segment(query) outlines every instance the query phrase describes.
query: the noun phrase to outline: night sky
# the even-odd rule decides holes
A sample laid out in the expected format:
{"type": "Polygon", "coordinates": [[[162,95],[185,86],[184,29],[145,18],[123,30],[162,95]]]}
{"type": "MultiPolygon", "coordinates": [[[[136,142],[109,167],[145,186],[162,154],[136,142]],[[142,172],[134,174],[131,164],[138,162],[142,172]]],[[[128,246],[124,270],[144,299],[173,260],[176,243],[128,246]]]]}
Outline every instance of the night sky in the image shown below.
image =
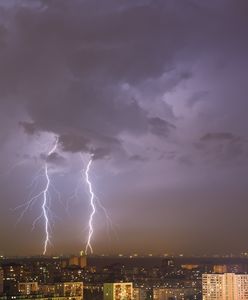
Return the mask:
{"type": "Polygon", "coordinates": [[[42,199],[38,199],[19,220],[24,208],[19,206],[41,191],[45,184],[41,169],[47,161],[53,186],[51,190],[51,244],[48,249],[48,254],[77,252],[85,247],[88,232],[87,225],[90,211],[88,188],[82,176],[91,154],[95,154],[90,176],[96,194],[112,220],[112,228],[99,204],[94,221],[95,232],[92,243],[95,253],[175,253],[202,254],[227,253],[248,250],[248,118],[248,1],[242,0],[77,0],[0,0],[0,242],[0,254],[10,255],[41,254],[44,235],[44,226],[41,218],[32,231],[32,223],[40,215],[42,199]],[[46,157],[57,136],[60,141],[56,153],[46,157]]]}

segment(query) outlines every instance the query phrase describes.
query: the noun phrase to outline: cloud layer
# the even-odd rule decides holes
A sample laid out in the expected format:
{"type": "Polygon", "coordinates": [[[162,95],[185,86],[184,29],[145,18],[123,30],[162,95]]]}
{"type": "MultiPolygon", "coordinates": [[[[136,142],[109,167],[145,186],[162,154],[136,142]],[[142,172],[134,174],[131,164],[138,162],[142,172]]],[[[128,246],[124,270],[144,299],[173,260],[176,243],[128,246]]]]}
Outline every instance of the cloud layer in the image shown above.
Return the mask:
{"type": "MultiPolygon", "coordinates": [[[[134,206],[137,210],[144,205],[151,211],[151,224],[161,227],[155,245],[166,231],[165,246],[173,241],[173,233],[182,236],[175,220],[180,220],[182,227],[187,224],[189,232],[197,226],[201,232],[205,232],[204,226],[194,223],[191,208],[198,207],[197,198],[205,199],[207,194],[210,198],[224,201],[228,208],[235,200],[241,203],[247,194],[246,186],[248,149],[247,144],[247,78],[248,74],[247,51],[248,6],[246,0],[210,1],[201,2],[194,0],[179,1],[171,0],[37,0],[32,1],[14,0],[0,2],[0,111],[1,165],[3,170],[20,157],[26,158],[22,181],[28,182],[39,165],[46,159],[47,145],[57,136],[59,140],[58,152],[48,159],[53,170],[71,177],[65,182],[58,178],[58,186],[69,195],[73,179],[80,175],[82,161],[77,154],[94,154],[97,177],[96,185],[105,195],[106,205],[122,228],[123,234],[129,235],[132,230],[124,226],[130,213],[130,209],[125,210],[117,199],[123,199],[126,207],[134,206]],[[168,194],[174,199],[175,219],[171,219],[167,209],[170,202],[168,194]],[[185,204],[191,220],[177,212],[185,204]],[[164,212],[169,224],[157,219],[157,213],[164,212]],[[242,191],[237,200],[228,198],[237,190],[242,191]],[[151,208],[153,201],[159,204],[157,210],[151,208]],[[127,200],[123,195],[128,191],[127,200]]],[[[2,181],[3,188],[0,196],[5,210],[25,199],[26,192],[19,182],[18,171],[15,178],[16,191],[9,190],[2,181]]],[[[132,225],[137,230],[146,226],[141,214],[132,225]]],[[[138,249],[143,248],[131,239],[127,245],[138,249]]],[[[99,249],[106,249],[101,238],[98,245],[99,249]]],[[[215,202],[210,200],[211,211],[215,209],[215,202]]],[[[204,213],[199,209],[196,214],[205,218],[204,213]]],[[[192,245],[200,243],[192,237],[192,245]]],[[[122,248],[126,245],[115,245],[115,249],[122,248]]],[[[82,216],[87,220],[87,208],[82,216]]],[[[26,251],[34,251],[31,244],[26,251]]],[[[216,234],[212,231],[213,240],[217,239],[216,234]]],[[[173,248],[187,247],[182,244],[173,248]]],[[[233,219],[238,219],[238,210],[233,219]]],[[[241,242],[241,248],[247,246],[241,242]]],[[[60,237],[60,226],[57,230],[60,237]]],[[[240,241],[244,240],[240,233],[240,241]]]]}

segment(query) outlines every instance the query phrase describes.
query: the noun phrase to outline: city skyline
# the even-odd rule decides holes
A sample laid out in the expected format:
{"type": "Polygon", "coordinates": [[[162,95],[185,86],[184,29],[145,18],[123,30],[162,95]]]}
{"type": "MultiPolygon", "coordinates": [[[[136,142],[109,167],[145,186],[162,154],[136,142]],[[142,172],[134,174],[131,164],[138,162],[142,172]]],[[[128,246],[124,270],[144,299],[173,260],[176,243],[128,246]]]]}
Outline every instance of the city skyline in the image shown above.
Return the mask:
{"type": "Polygon", "coordinates": [[[174,253],[195,254],[238,253],[248,251],[247,231],[248,193],[247,79],[247,43],[248,3],[243,0],[214,1],[200,2],[196,0],[102,0],[50,0],[1,0],[0,5],[0,218],[0,255],[18,255],[75,253],[92,247],[95,254],[132,253],[174,253]],[[90,220],[94,228],[93,234],[89,225],[90,220]],[[92,209],[96,205],[96,214],[92,209]]]}

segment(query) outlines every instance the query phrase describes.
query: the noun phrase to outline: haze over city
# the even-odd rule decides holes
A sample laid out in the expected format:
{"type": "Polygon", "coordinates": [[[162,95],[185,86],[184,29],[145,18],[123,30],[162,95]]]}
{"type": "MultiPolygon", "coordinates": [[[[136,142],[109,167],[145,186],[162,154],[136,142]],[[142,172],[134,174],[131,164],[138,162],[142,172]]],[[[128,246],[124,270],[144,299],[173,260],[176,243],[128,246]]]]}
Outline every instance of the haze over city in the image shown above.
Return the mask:
{"type": "Polygon", "coordinates": [[[95,254],[133,253],[146,254],[180,253],[189,254],[217,254],[246,252],[248,248],[247,232],[248,228],[248,168],[247,103],[248,52],[247,27],[248,2],[243,0],[198,1],[194,0],[31,0],[0,0],[0,239],[0,255],[42,255],[45,235],[42,213],[42,196],[36,199],[29,208],[24,205],[45,188],[44,166],[47,166],[51,181],[49,202],[50,238],[46,255],[76,253],[85,249],[89,232],[88,222],[91,211],[89,185],[86,180],[86,170],[90,160],[89,176],[95,195],[97,210],[93,220],[94,230],[91,242],[95,254]]]}

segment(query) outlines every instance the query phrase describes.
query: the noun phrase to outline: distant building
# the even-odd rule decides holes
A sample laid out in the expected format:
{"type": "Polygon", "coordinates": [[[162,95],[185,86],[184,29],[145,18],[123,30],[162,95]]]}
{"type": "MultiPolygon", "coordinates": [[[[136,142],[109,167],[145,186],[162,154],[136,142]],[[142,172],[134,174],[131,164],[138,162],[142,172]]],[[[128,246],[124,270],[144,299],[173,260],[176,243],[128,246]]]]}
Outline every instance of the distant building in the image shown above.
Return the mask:
{"type": "Polygon", "coordinates": [[[85,268],[87,265],[87,257],[81,250],[80,255],[78,261],[80,268],[85,268]]]}
{"type": "Polygon", "coordinates": [[[145,300],[147,298],[147,294],[145,289],[143,288],[133,288],[133,300],[145,300]]]}
{"type": "Polygon", "coordinates": [[[200,266],[199,265],[191,264],[184,264],[186,265],[181,265],[181,268],[187,270],[192,271],[190,270],[196,269],[200,266]]]}
{"type": "Polygon", "coordinates": [[[11,297],[6,296],[2,296],[1,295],[0,300],[34,300],[81,300],[81,297],[72,297],[74,298],[69,297],[51,296],[47,297],[43,297],[40,295],[32,295],[34,296],[28,295],[19,295],[15,296],[11,296],[11,297]]]}
{"type": "Polygon", "coordinates": [[[79,264],[79,260],[78,256],[71,256],[69,259],[69,266],[78,266],[79,264]]]}
{"type": "Polygon", "coordinates": [[[161,269],[163,273],[165,273],[169,274],[169,273],[177,270],[177,267],[174,260],[173,259],[165,258],[167,259],[163,259],[161,269]]]}
{"type": "Polygon", "coordinates": [[[214,265],[213,268],[213,273],[221,274],[223,273],[227,273],[227,266],[225,265],[214,265]]]}
{"type": "Polygon", "coordinates": [[[240,275],[242,274],[227,273],[222,274],[203,274],[202,279],[202,290],[203,300],[222,300],[226,299],[231,300],[248,300],[248,274],[240,275]]]}
{"type": "Polygon", "coordinates": [[[23,266],[19,264],[11,263],[12,264],[7,264],[3,266],[2,267],[4,276],[3,285],[4,285],[3,288],[5,294],[8,295],[16,295],[18,292],[18,282],[24,282],[24,279],[25,275],[23,266]]]}
{"type": "Polygon", "coordinates": [[[59,283],[55,284],[55,293],[61,296],[68,297],[81,297],[83,300],[83,283],[81,282],[62,282],[64,283],[59,283]]]}
{"type": "Polygon", "coordinates": [[[38,282],[24,282],[26,283],[19,282],[18,285],[18,292],[23,295],[28,295],[37,293],[39,291],[39,287],[38,282]]]}
{"type": "Polygon", "coordinates": [[[0,268],[0,295],[3,294],[3,281],[4,277],[3,270],[4,269],[0,268]]]}
{"type": "MultiPolygon", "coordinates": [[[[85,268],[87,264],[87,257],[82,250],[80,253],[80,256],[75,256],[75,255],[70,257],[69,260],[69,266],[79,266],[81,268],[85,268]]],[[[66,267],[66,263],[65,262],[61,264],[63,265],[61,266],[66,267]]]]}
{"type": "Polygon", "coordinates": [[[154,288],[153,291],[153,299],[156,300],[170,300],[174,299],[179,300],[194,299],[196,291],[192,288],[154,288]]]}
{"type": "Polygon", "coordinates": [[[61,261],[61,267],[64,268],[68,267],[68,259],[65,259],[61,261]]]}
{"type": "Polygon", "coordinates": [[[104,286],[104,300],[133,300],[133,284],[131,283],[105,283],[104,286]]]}
{"type": "Polygon", "coordinates": [[[46,296],[51,295],[55,295],[55,284],[43,284],[39,285],[39,291],[42,295],[46,296]]]}

